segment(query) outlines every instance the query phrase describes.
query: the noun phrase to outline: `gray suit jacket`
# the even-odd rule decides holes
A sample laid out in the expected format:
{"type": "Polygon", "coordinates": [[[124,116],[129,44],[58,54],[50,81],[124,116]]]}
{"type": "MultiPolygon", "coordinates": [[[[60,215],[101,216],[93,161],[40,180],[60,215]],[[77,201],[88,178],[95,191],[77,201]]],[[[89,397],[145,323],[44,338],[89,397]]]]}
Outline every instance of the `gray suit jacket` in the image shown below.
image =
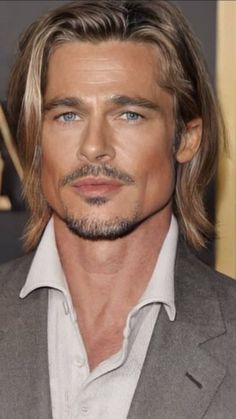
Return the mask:
{"type": "MultiPolygon", "coordinates": [[[[141,374],[127,419],[236,419],[236,282],[214,272],[199,261],[188,250],[184,244],[179,244],[176,263],[175,285],[177,317],[173,323],[169,321],[164,309],[162,309],[156,324],[141,374]]],[[[47,289],[40,289],[33,292],[22,301],[18,296],[25,279],[33,256],[27,256],[4,265],[0,269],[0,419],[52,419],[51,412],[47,352],[47,289]]]]}

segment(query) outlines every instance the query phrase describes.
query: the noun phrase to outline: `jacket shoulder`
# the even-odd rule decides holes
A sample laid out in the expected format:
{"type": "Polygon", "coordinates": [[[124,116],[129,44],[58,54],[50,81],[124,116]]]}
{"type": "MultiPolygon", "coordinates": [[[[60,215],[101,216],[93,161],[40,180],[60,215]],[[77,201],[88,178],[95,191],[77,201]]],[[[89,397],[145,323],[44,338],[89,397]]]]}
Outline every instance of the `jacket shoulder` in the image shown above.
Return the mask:
{"type": "Polygon", "coordinates": [[[16,286],[17,281],[20,284],[18,285],[22,287],[30,267],[33,257],[33,253],[30,253],[26,255],[10,261],[0,265],[0,288],[5,288],[11,285],[13,281],[16,286]]]}
{"type": "Polygon", "coordinates": [[[212,295],[217,295],[221,308],[223,316],[226,320],[236,320],[236,280],[222,273],[218,272],[203,262],[190,250],[186,244],[181,244],[179,251],[178,263],[181,267],[180,271],[181,273],[185,272],[185,274],[189,277],[195,278],[195,286],[203,289],[207,287],[212,291],[212,295]]]}
{"type": "Polygon", "coordinates": [[[236,321],[236,308],[235,310],[236,304],[236,280],[233,279],[227,276],[217,272],[216,274],[215,283],[216,292],[217,292],[221,306],[222,311],[225,319],[229,321],[236,321]]]}

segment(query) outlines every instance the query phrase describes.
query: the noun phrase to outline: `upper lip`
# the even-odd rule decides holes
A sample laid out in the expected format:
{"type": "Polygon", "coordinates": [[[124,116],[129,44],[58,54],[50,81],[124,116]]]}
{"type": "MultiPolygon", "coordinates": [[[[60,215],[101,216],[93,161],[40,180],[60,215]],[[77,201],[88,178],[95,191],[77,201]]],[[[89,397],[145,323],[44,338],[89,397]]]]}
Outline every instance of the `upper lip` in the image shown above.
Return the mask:
{"type": "Polygon", "coordinates": [[[103,177],[87,177],[85,178],[78,179],[74,182],[73,182],[72,186],[77,187],[88,185],[109,185],[120,186],[123,184],[120,180],[111,178],[103,177]]]}

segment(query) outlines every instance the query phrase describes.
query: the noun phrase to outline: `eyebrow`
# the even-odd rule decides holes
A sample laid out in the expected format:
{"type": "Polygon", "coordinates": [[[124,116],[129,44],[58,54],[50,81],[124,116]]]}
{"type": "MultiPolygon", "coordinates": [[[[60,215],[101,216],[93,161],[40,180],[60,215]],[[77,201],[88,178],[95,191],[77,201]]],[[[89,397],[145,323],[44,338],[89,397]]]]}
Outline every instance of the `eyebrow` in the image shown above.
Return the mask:
{"type": "MultiPolygon", "coordinates": [[[[156,103],[146,98],[141,97],[137,96],[138,97],[132,97],[124,95],[115,95],[108,99],[108,103],[112,103],[112,104],[124,106],[134,106],[146,108],[153,110],[160,111],[160,106],[156,103]]],[[[83,106],[84,102],[81,98],[77,97],[64,97],[62,98],[55,98],[47,102],[43,106],[43,113],[48,112],[53,109],[60,107],[74,107],[83,106]]]]}
{"type": "Polygon", "coordinates": [[[61,98],[55,98],[43,104],[43,113],[48,112],[51,110],[61,106],[66,107],[77,107],[81,105],[83,103],[82,100],[77,97],[65,97],[61,98]]]}
{"type": "Polygon", "coordinates": [[[146,98],[138,97],[140,96],[134,97],[132,97],[124,95],[115,95],[109,100],[110,102],[119,105],[126,105],[142,107],[154,110],[156,110],[160,111],[160,106],[156,103],[146,98]]]}

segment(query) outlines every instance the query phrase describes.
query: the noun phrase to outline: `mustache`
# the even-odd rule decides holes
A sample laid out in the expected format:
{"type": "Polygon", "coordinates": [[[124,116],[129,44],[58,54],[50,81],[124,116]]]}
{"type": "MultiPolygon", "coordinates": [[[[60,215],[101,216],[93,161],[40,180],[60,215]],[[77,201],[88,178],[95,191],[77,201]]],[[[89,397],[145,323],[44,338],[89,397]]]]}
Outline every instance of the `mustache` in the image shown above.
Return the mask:
{"type": "Polygon", "coordinates": [[[77,179],[82,178],[88,176],[92,176],[97,177],[101,175],[102,175],[109,178],[117,179],[123,182],[127,185],[133,184],[134,180],[131,175],[125,172],[119,170],[115,168],[108,164],[96,165],[86,164],[80,168],[66,175],[61,179],[59,187],[60,186],[64,186],[68,184],[69,184],[77,179]]]}

